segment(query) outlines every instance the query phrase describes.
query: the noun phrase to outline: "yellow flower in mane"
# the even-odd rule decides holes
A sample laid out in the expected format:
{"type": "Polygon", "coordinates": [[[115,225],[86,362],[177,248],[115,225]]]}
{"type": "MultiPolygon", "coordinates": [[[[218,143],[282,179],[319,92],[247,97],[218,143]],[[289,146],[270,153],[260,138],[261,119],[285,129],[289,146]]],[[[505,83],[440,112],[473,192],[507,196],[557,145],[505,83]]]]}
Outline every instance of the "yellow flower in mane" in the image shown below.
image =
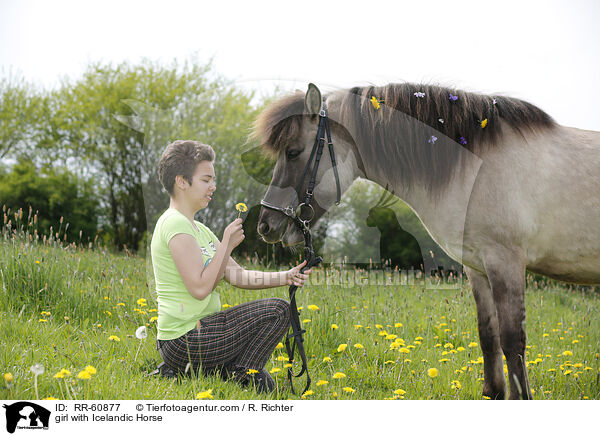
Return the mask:
{"type": "Polygon", "coordinates": [[[481,128],[485,128],[488,122],[488,119],[487,118],[482,121],[481,122],[481,128]]]}
{"type": "Polygon", "coordinates": [[[373,96],[370,101],[375,109],[380,109],[380,101],[374,96],[373,96]]]}

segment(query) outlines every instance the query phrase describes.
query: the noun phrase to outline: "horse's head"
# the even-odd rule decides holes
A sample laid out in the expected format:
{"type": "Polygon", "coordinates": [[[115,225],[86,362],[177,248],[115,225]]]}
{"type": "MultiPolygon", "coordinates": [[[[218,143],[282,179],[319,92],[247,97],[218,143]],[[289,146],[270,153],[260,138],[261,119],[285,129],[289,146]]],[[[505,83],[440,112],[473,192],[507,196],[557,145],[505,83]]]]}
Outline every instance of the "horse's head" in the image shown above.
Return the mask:
{"type": "MultiPolygon", "coordinates": [[[[311,83],[306,94],[299,92],[275,102],[260,115],[255,124],[254,136],[258,138],[265,151],[276,158],[273,176],[265,196],[265,202],[282,208],[291,207],[295,209],[304,200],[314,164],[308,170],[306,176],[303,176],[315,142],[322,103],[321,91],[311,83]]],[[[350,136],[338,120],[339,103],[333,94],[326,99],[328,108],[331,135],[339,177],[341,192],[344,192],[361,173],[355,157],[355,146],[350,136]]],[[[280,211],[262,207],[258,222],[258,232],[267,243],[276,243],[281,241],[284,246],[295,245],[303,241],[303,235],[290,218],[280,211]]],[[[314,210],[314,216],[311,221],[312,226],[334,204],[337,198],[336,181],[327,144],[325,144],[316,175],[315,181],[314,194],[311,204],[314,210]]],[[[311,210],[303,209],[307,214],[311,210]]]]}

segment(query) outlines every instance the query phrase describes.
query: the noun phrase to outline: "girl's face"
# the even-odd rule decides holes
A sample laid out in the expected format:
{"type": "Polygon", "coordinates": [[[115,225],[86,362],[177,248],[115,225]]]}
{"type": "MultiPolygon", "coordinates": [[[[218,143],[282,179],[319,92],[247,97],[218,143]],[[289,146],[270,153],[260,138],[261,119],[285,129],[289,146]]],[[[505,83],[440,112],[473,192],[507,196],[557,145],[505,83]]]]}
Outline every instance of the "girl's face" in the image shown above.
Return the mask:
{"type": "Polygon", "coordinates": [[[195,205],[198,210],[206,208],[212,197],[212,195],[216,189],[216,181],[213,163],[208,161],[202,161],[197,166],[192,179],[192,184],[189,188],[188,195],[189,200],[195,205]]]}

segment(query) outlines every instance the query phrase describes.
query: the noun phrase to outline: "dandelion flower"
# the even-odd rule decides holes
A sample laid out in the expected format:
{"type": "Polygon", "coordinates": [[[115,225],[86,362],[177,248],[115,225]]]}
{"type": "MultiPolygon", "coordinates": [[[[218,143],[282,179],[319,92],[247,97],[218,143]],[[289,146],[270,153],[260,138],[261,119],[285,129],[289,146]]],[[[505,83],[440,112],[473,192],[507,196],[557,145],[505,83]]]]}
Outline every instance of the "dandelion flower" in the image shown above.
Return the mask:
{"type": "Polygon", "coordinates": [[[149,321],[151,323],[152,323],[158,320],[158,317],[156,316],[154,316],[150,318],[149,321]]]}
{"type": "Polygon", "coordinates": [[[331,329],[334,330],[338,329],[338,325],[334,323],[332,324],[331,325],[331,329]]]}
{"type": "Polygon", "coordinates": [[[347,376],[344,373],[340,372],[336,372],[333,376],[334,379],[339,379],[344,378],[347,376]]]}
{"type": "Polygon", "coordinates": [[[141,298],[136,301],[137,304],[143,307],[147,305],[147,300],[145,298],[141,298]]]}
{"type": "Polygon", "coordinates": [[[396,395],[405,395],[406,393],[406,391],[402,389],[397,389],[392,392],[396,395]]]}
{"type": "Polygon", "coordinates": [[[330,362],[333,360],[328,356],[327,356],[323,358],[323,362],[325,363],[330,362]]]}
{"type": "Polygon", "coordinates": [[[349,387],[345,387],[344,386],[343,391],[350,393],[354,393],[356,391],[353,388],[349,387]]]}
{"type": "Polygon", "coordinates": [[[14,380],[14,378],[12,374],[10,373],[4,373],[4,379],[7,384],[10,383],[12,383],[14,380]]]}
{"type": "Polygon", "coordinates": [[[320,380],[315,384],[318,386],[327,385],[329,382],[326,380],[320,380]]]}
{"type": "Polygon", "coordinates": [[[308,396],[310,396],[314,394],[314,391],[310,390],[308,390],[300,397],[303,399],[304,399],[308,396]]]}
{"type": "MultiPolygon", "coordinates": [[[[97,372],[96,368],[90,365],[89,365],[84,368],[85,372],[86,371],[93,375],[95,375],[97,372]]],[[[70,375],[70,374],[71,373],[67,374],[70,375]]]]}
{"type": "Polygon", "coordinates": [[[39,321],[37,322],[42,323],[46,323],[48,322],[47,319],[39,319],[39,321]]]}
{"type": "Polygon", "coordinates": [[[406,348],[407,347],[403,347],[398,350],[401,353],[410,353],[410,349],[406,348]]]}
{"type": "Polygon", "coordinates": [[[380,109],[380,101],[374,96],[372,96],[370,100],[373,106],[376,110],[380,109]]]}
{"type": "Polygon", "coordinates": [[[348,345],[344,343],[345,344],[340,344],[337,349],[337,353],[338,352],[342,353],[341,352],[345,351],[348,345]]]}
{"type": "Polygon", "coordinates": [[[259,371],[255,369],[248,369],[246,372],[246,374],[252,375],[253,374],[257,374],[259,371]]]}
{"type": "Polygon", "coordinates": [[[439,375],[439,371],[435,368],[429,368],[427,372],[427,373],[430,378],[434,378],[438,376],[439,375]]]}
{"type": "Polygon", "coordinates": [[[84,370],[80,372],[78,372],[80,373],[76,376],[80,379],[86,380],[91,378],[91,373],[85,370],[84,370]]]}
{"type": "Polygon", "coordinates": [[[355,330],[357,330],[363,327],[363,326],[359,324],[355,324],[357,325],[354,325],[355,330]]]}
{"type": "Polygon", "coordinates": [[[35,375],[40,375],[44,373],[44,366],[39,364],[36,364],[30,367],[30,371],[35,375]]]}
{"type": "Polygon", "coordinates": [[[284,346],[282,342],[279,342],[275,348],[275,350],[282,349],[284,346]]]}
{"type": "Polygon", "coordinates": [[[457,390],[461,389],[461,383],[457,380],[453,380],[451,383],[451,388],[457,390]]]}
{"type": "Polygon", "coordinates": [[[108,338],[109,341],[120,342],[120,338],[118,336],[112,335],[108,338]]]}
{"type": "Polygon", "coordinates": [[[360,349],[364,349],[364,346],[362,344],[358,343],[357,343],[353,345],[354,347],[355,348],[360,349]]]}
{"type": "Polygon", "coordinates": [[[573,356],[573,354],[570,350],[566,350],[561,354],[564,356],[573,356]]]}
{"type": "Polygon", "coordinates": [[[242,202],[238,203],[237,203],[235,207],[238,212],[246,212],[248,209],[246,204],[242,202]]]}
{"type": "Polygon", "coordinates": [[[208,390],[200,392],[196,395],[196,399],[200,400],[205,399],[212,399],[214,398],[212,394],[212,389],[208,389],[208,390]]]}
{"type": "Polygon", "coordinates": [[[488,122],[488,119],[487,118],[482,121],[481,122],[481,127],[482,129],[486,127],[488,122]]]}

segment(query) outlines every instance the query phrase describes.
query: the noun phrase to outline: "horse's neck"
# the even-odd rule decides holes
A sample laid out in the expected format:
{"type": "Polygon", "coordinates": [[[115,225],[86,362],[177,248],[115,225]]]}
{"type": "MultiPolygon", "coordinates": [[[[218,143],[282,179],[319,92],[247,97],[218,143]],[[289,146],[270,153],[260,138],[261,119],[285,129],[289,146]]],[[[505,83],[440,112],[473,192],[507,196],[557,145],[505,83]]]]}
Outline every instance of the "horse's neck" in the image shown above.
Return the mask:
{"type": "Polygon", "coordinates": [[[443,192],[431,192],[422,184],[415,184],[409,188],[403,185],[395,174],[386,174],[380,171],[371,171],[367,174],[367,178],[383,187],[387,186],[391,190],[411,207],[435,241],[452,257],[459,262],[462,257],[462,249],[464,228],[467,210],[472,189],[480,166],[482,162],[477,156],[473,155],[466,159],[463,167],[458,169],[445,188],[443,192]]]}

